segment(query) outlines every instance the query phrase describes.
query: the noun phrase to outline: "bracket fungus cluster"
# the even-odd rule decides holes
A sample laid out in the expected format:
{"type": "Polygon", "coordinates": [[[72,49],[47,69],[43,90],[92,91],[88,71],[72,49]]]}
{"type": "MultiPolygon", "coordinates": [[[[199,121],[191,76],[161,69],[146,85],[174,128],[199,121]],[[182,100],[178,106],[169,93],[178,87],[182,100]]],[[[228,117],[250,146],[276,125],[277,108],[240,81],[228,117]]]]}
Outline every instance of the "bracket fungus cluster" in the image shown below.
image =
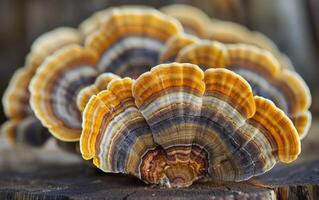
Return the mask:
{"type": "Polygon", "coordinates": [[[223,21],[209,18],[204,12],[199,9],[192,6],[180,4],[165,6],[160,9],[162,12],[179,20],[185,29],[186,33],[190,33],[199,37],[205,39],[213,40],[228,44],[235,44],[239,43],[250,44],[269,51],[275,56],[283,67],[288,68],[293,70],[294,68],[288,57],[279,51],[277,47],[268,37],[261,33],[256,31],[250,31],[245,27],[239,24],[233,22],[227,21],[223,21]]]}
{"type": "Polygon", "coordinates": [[[206,41],[205,41],[190,45],[181,50],[177,56],[176,61],[196,64],[200,66],[204,69],[221,67],[229,69],[240,75],[247,80],[253,89],[254,94],[270,99],[290,117],[298,132],[301,139],[307,134],[311,123],[311,114],[308,109],[309,109],[311,102],[311,96],[308,87],[301,77],[296,73],[285,68],[282,68],[274,56],[267,51],[251,46],[245,44],[229,45],[216,42],[206,41]]]}
{"type": "Polygon", "coordinates": [[[48,57],[61,47],[73,44],[79,44],[81,39],[78,33],[75,29],[65,27],[61,27],[44,34],[34,41],[31,47],[31,52],[27,55],[24,67],[17,70],[11,79],[10,83],[3,96],[2,100],[5,113],[9,120],[2,125],[1,132],[5,133],[9,139],[10,142],[14,144],[24,144],[34,146],[40,146],[45,142],[49,135],[48,131],[42,126],[40,121],[35,117],[29,103],[30,94],[28,87],[37,69],[44,61],[48,57]]]}
{"type": "Polygon", "coordinates": [[[219,37],[220,33],[230,31],[229,22],[222,22],[211,19],[198,9],[183,5],[174,5],[158,10],[144,6],[130,6],[114,7],[98,12],[80,24],[78,30],[73,29],[64,33],[53,31],[35,42],[30,54],[35,56],[28,56],[25,67],[17,71],[4,95],[3,102],[10,124],[6,123],[3,130],[10,133],[13,142],[18,132],[22,135],[30,133],[34,141],[41,138],[47,130],[63,145],[69,143],[79,145],[82,157],[87,160],[93,160],[94,165],[105,172],[122,173],[134,175],[147,183],[171,187],[186,187],[199,180],[242,181],[261,174],[269,170],[278,162],[289,163],[296,159],[300,151],[300,141],[307,133],[312,120],[309,110],[311,99],[308,87],[299,75],[291,70],[289,62],[283,62],[282,55],[271,41],[258,33],[253,33],[244,28],[227,35],[227,39],[219,37]],[[31,126],[33,135],[26,130],[31,126]]]}
{"type": "Polygon", "coordinates": [[[204,72],[196,65],[174,63],[159,65],[144,73],[135,81],[129,78],[115,79],[109,83],[107,89],[91,97],[83,113],[83,130],[80,141],[81,152],[84,159],[93,159],[93,163],[99,168],[106,172],[119,172],[135,175],[147,183],[160,184],[170,187],[185,187],[190,185],[196,180],[204,177],[218,180],[235,181],[245,180],[269,170],[277,161],[290,162],[296,158],[300,151],[300,141],[297,131],[287,116],[270,101],[258,96],[254,97],[250,86],[242,77],[226,69],[209,69],[204,72]]]}

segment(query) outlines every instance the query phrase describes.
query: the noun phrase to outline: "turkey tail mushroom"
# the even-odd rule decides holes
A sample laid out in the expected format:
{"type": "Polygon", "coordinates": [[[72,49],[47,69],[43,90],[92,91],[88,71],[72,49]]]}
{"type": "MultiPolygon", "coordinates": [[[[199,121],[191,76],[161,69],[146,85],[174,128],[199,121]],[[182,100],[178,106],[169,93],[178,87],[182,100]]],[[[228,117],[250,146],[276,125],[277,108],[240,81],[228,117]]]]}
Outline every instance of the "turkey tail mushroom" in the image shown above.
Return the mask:
{"type": "Polygon", "coordinates": [[[3,126],[2,131],[8,136],[11,143],[15,144],[20,143],[33,146],[41,146],[45,142],[49,135],[47,131],[35,117],[33,112],[29,104],[30,93],[28,89],[29,84],[37,69],[44,61],[47,57],[60,48],[72,44],[78,44],[81,40],[78,32],[74,29],[65,27],[61,27],[53,30],[42,35],[34,41],[31,47],[31,50],[26,59],[25,66],[17,70],[11,79],[8,87],[3,95],[2,102],[6,116],[8,117],[8,121],[3,126]]]}
{"type": "Polygon", "coordinates": [[[114,79],[119,78],[121,78],[120,77],[112,73],[103,73],[97,77],[94,83],[94,84],[88,86],[81,89],[78,95],[77,96],[77,107],[82,113],[91,96],[98,94],[101,91],[107,89],[108,84],[114,79]]]}
{"type": "Polygon", "coordinates": [[[197,36],[201,38],[220,42],[230,44],[236,44],[240,43],[253,45],[266,50],[272,52],[281,64],[282,67],[292,70],[294,70],[294,66],[292,64],[290,60],[285,54],[281,53],[273,41],[265,35],[261,33],[256,31],[252,31],[240,24],[233,22],[228,21],[224,21],[213,18],[209,18],[203,11],[198,8],[189,5],[179,4],[165,6],[160,9],[162,12],[179,20],[183,26],[187,33],[197,36]]]}
{"type": "Polygon", "coordinates": [[[76,45],[72,45],[60,49],[51,56],[40,66],[32,80],[29,88],[31,93],[30,104],[36,116],[49,131],[57,138],[64,141],[76,141],[79,139],[81,132],[81,114],[77,106],[76,101],[77,95],[81,89],[93,83],[95,80],[98,74],[95,67],[97,60],[97,56],[94,51],[76,45]]]}
{"type": "Polygon", "coordinates": [[[258,96],[254,96],[248,83],[240,76],[226,69],[209,69],[204,72],[196,65],[190,64],[171,63],[159,65],[144,73],[136,81],[129,78],[112,80],[106,89],[91,97],[83,112],[83,128],[80,141],[81,152],[84,159],[93,159],[93,163],[99,168],[106,172],[131,174],[150,184],[158,184],[169,187],[188,187],[195,181],[204,178],[225,181],[242,181],[261,174],[269,170],[278,162],[291,162],[296,159],[300,151],[300,140],[297,132],[289,118],[270,101],[258,96]]]}
{"type": "Polygon", "coordinates": [[[201,10],[195,7],[189,5],[183,4],[174,4],[172,5],[165,6],[161,8],[160,7],[160,11],[164,13],[175,18],[179,21],[180,21],[184,28],[186,33],[187,33],[198,36],[199,37],[205,37],[206,33],[207,25],[210,23],[211,19],[201,10]]]}
{"type": "Polygon", "coordinates": [[[272,101],[289,116],[294,123],[298,131],[300,137],[304,138],[307,133],[311,123],[311,114],[308,110],[311,104],[311,95],[308,87],[301,77],[297,73],[280,67],[279,63],[273,55],[267,51],[253,46],[242,44],[232,44],[227,45],[217,42],[204,41],[199,43],[190,45],[181,50],[176,59],[177,62],[187,62],[199,65],[204,69],[221,67],[229,69],[237,73],[247,80],[253,89],[254,94],[257,95],[262,96],[272,101]]]}
{"type": "Polygon", "coordinates": [[[82,22],[79,26],[79,30],[83,37],[84,38],[85,38],[97,30],[100,29],[101,26],[106,23],[114,12],[132,11],[141,10],[152,10],[156,12],[156,9],[147,6],[139,5],[123,5],[125,6],[111,7],[96,12],[91,16],[82,22]]]}
{"type": "Polygon", "coordinates": [[[121,9],[113,11],[109,18],[104,24],[101,24],[99,29],[88,36],[86,41],[85,46],[96,51],[99,57],[97,68],[100,73],[107,72],[111,72],[123,77],[128,76],[134,78],[138,77],[142,73],[148,70],[153,66],[157,64],[159,59],[159,55],[163,48],[166,41],[172,36],[182,32],[182,28],[178,21],[153,9],[121,9]]]}

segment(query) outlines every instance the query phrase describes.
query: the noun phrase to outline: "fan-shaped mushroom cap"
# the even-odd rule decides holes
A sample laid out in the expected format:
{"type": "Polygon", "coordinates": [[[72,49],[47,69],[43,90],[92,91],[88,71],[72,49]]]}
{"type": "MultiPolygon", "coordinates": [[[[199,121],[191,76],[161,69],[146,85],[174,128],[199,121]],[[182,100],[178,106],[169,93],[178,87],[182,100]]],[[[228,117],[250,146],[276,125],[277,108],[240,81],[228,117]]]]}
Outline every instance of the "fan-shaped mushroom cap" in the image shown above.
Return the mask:
{"type": "Polygon", "coordinates": [[[80,141],[80,148],[84,159],[93,159],[93,163],[99,168],[106,172],[125,173],[134,175],[148,183],[164,185],[170,187],[185,187],[190,185],[195,181],[204,177],[217,180],[236,181],[241,181],[268,171],[278,162],[290,162],[296,159],[300,151],[300,140],[297,132],[292,123],[286,115],[270,101],[258,96],[254,96],[248,83],[240,76],[226,69],[209,69],[204,72],[196,65],[174,63],[158,65],[149,72],[144,73],[135,81],[129,78],[115,79],[110,82],[107,89],[91,97],[83,113],[83,129],[80,141]]]}
{"type": "Polygon", "coordinates": [[[19,143],[23,143],[31,145],[41,145],[40,141],[44,142],[47,137],[46,131],[43,127],[39,126],[40,122],[37,122],[31,109],[29,103],[30,94],[28,88],[30,82],[38,66],[44,61],[46,57],[50,55],[55,51],[63,46],[80,42],[80,38],[76,30],[71,28],[63,27],[55,29],[40,36],[32,45],[31,50],[27,57],[25,66],[17,70],[11,79],[8,87],[3,96],[2,101],[5,113],[9,120],[2,129],[4,132],[14,144],[19,143]],[[41,136],[40,133],[46,133],[41,136]],[[13,140],[18,139],[18,142],[13,140]],[[34,141],[30,140],[34,138],[34,141]]]}
{"type": "Polygon", "coordinates": [[[30,67],[32,70],[36,70],[44,61],[48,56],[54,53],[54,52],[62,47],[72,44],[79,44],[81,43],[81,39],[80,35],[77,30],[72,28],[66,27],[59,27],[42,35],[33,42],[35,43],[32,44],[30,53],[27,55],[26,62],[26,67],[30,67]]]}
{"type": "Polygon", "coordinates": [[[5,92],[2,98],[2,102],[5,114],[8,118],[22,118],[30,114],[31,112],[29,105],[29,92],[26,85],[28,85],[31,79],[33,74],[29,68],[21,68],[17,70],[16,70],[9,83],[8,87],[5,92]]]}
{"type": "Polygon", "coordinates": [[[210,22],[211,21],[209,17],[201,10],[193,6],[188,5],[184,4],[174,4],[172,5],[165,6],[161,8],[160,7],[160,11],[179,20],[183,26],[186,32],[200,37],[205,37],[207,29],[207,26],[210,22]]]}
{"type": "Polygon", "coordinates": [[[107,21],[102,25],[101,25],[99,30],[88,36],[85,45],[88,48],[95,50],[99,56],[97,67],[100,73],[105,72],[111,72],[121,76],[136,77],[153,66],[158,63],[159,54],[167,40],[172,36],[181,32],[182,32],[182,27],[176,20],[153,9],[120,9],[118,10],[114,10],[107,21]]]}
{"type": "Polygon", "coordinates": [[[188,34],[184,34],[182,33],[171,37],[166,43],[165,46],[161,52],[160,57],[160,63],[166,63],[173,62],[176,58],[180,50],[189,45],[194,43],[198,43],[200,41],[199,38],[193,36],[188,34]]]}
{"type": "Polygon", "coordinates": [[[155,12],[156,10],[150,7],[141,5],[123,5],[125,6],[112,7],[106,8],[106,9],[95,12],[94,14],[85,20],[79,25],[79,29],[82,35],[85,37],[89,35],[100,28],[101,25],[108,21],[113,12],[121,11],[126,10],[124,11],[144,10],[149,10],[153,9],[155,12]]]}
{"type": "Polygon", "coordinates": [[[254,45],[259,47],[260,48],[265,49],[271,51],[275,49],[277,50],[277,48],[275,44],[268,38],[264,35],[258,32],[251,31],[245,27],[237,23],[228,21],[224,21],[213,19],[215,20],[212,20],[211,24],[207,25],[207,39],[217,40],[217,41],[228,44],[240,43],[244,43],[254,45]]]}
{"type": "Polygon", "coordinates": [[[268,38],[268,37],[261,33],[256,31],[250,31],[245,27],[239,24],[233,22],[217,20],[212,20],[210,24],[207,27],[207,34],[205,38],[218,41],[223,43],[230,44],[234,44],[241,43],[253,45],[258,47],[269,51],[274,54],[280,63],[282,67],[287,68],[291,70],[295,70],[289,58],[284,54],[280,52],[274,42],[268,38]]]}
{"type": "Polygon", "coordinates": [[[58,28],[51,31],[42,35],[37,39],[36,39],[31,48],[31,52],[29,54],[27,58],[25,67],[18,69],[15,73],[11,79],[8,87],[2,99],[6,116],[9,117],[20,118],[25,116],[31,113],[29,106],[29,95],[28,86],[35,72],[38,67],[44,60],[48,56],[58,49],[69,44],[79,43],[80,40],[77,34],[76,30],[69,28],[64,27],[62,28],[58,28]]]}
{"type": "Polygon", "coordinates": [[[20,119],[16,119],[14,118],[4,123],[1,127],[1,133],[7,134],[6,135],[6,136],[9,142],[14,145],[20,144],[24,145],[37,146],[41,146],[46,142],[50,135],[47,129],[42,126],[41,122],[32,115],[28,116],[25,116],[27,117],[20,119]]]}
{"type": "Polygon", "coordinates": [[[97,76],[97,72],[95,68],[97,60],[97,55],[93,51],[81,47],[77,45],[72,45],[61,49],[56,52],[51,56],[40,66],[32,80],[29,88],[31,95],[30,103],[32,108],[38,119],[40,119],[43,125],[48,128],[51,133],[60,140],[69,141],[75,141],[79,139],[81,132],[81,114],[76,105],[76,99],[77,95],[82,88],[92,84],[97,76]]]}
{"type": "Polygon", "coordinates": [[[207,41],[190,45],[181,50],[176,60],[178,62],[187,62],[199,65],[204,69],[211,68],[221,67],[229,69],[239,74],[249,82],[253,89],[254,94],[270,99],[291,118],[295,125],[301,138],[305,136],[311,123],[311,115],[308,111],[311,103],[311,97],[309,89],[301,77],[296,73],[286,69],[282,69],[275,57],[267,51],[258,48],[253,46],[241,44],[242,45],[223,45],[222,43],[207,41]]]}
{"type": "Polygon", "coordinates": [[[268,37],[261,33],[256,31],[251,31],[242,25],[234,22],[218,20],[216,19],[210,19],[204,12],[197,8],[189,5],[176,4],[172,5],[166,6],[160,9],[164,13],[176,18],[180,21],[187,32],[205,39],[214,40],[224,43],[232,44],[237,43],[241,43],[254,45],[260,48],[265,49],[272,52],[280,62],[282,67],[294,70],[294,68],[291,62],[287,56],[280,52],[275,44],[268,37]]]}
{"type": "Polygon", "coordinates": [[[98,94],[101,91],[107,89],[108,84],[114,79],[119,78],[121,78],[120,77],[112,73],[104,73],[100,75],[99,75],[95,81],[94,84],[88,86],[81,89],[78,95],[77,96],[77,107],[82,113],[91,96],[98,94]]]}

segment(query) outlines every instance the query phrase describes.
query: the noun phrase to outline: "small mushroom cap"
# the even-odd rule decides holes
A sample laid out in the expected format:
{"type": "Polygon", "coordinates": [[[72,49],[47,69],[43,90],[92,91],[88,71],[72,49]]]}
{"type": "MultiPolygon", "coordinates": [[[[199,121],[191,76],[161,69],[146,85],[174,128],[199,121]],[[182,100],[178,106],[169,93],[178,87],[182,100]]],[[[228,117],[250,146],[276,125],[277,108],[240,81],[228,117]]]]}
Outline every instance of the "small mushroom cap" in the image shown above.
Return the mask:
{"type": "Polygon", "coordinates": [[[84,37],[86,37],[90,35],[92,33],[100,28],[100,26],[104,24],[109,19],[112,14],[113,13],[118,11],[119,10],[144,10],[142,9],[148,10],[153,9],[155,12],[156,10],[150,7],[141,5],[123,5],[125,6],[112,7],[106,8],[106,9],[95,12],[94,14],[82,22],[79,26],[79,30],[84,37]]]}
{"type": "Polygon", "coordinates": [[[198,43],[200,41],[197,37],[187,34],[182,33],[173,36],[166,42],[165,46],[161,52],[160,57],[160,63],[168,63],[173,62],[176,58],[180,50],[189,45],[194,43],[198,43]]]}
{"type": "Polygon", "coordinates": [[[4,94],[2,98],[2,102],[5,114],[8,118],[12,118],[19,119],[23,118],[30,114],[31,112],[29,104],[29,97],[30,95],[28,89],[27,91],[27,86],[32,78],[33,74],[29,68],[24,67],[17,70],[12,77],[7,88],[4,93],[4,94]]]}
{"type": "Polygon", "coordinates": [[[159,55],[166,41],[172,36],[182,32],[182,28],[178,21],[153,9],[136,9],[122,9],[114,10],[105,23],[100,25],[100,29],[88,36],[85,42],[85,46],[96,51],[99,57],[97,68],[100,73],[107,72],[112,72],[122,77],[126,76],[133,77],[137,77],[142,73],[148,70],[153,66],[158,63],[159,55]]]}
{"type": "Polygon", "coordinates": [[[233,44],[242,43],[256,46],[262,49],[267,50],[274,54],[280,63],[282,67],[287,68],[291,70],[295,70],[290,60],[287,56],[280,52],[274,42],[262,33],[255,31],[251,31],[245,27],[237,23],[226,21],[224,21],[213,19],[207,26],[205,39],[215,40],[224,43],[229,44],[233,44]]]}
{"type": "Polygon", "coordinates": [[[264,49],[271,51],[275,49],[277,50],[277,48],[275,44],[267,37],[259,32],[251,31],[242,25],[239,24],[234,22],[227,21],[223,21],[214,19],[211,23],[207,25],[207,39],[217,40],[217,41],[228,44],[243,43],[250,44],[258,47],[264,49]]]}
{"type": "Polygon", "coordinates": [[[166,14],[175,18],[180,21],[184,28],[186,33],[189,33],[200,37],[204,37],[206,34],[207,24],[209,24],[211,20],[210,19],[203,11],[193,6],[188,5],[184,4],[175,4],[166,6],[160,8],[160,11],[166,14]]]}
{"type": "Polygon", "coordinates": [[[77,96],[77,107],[82,113],[91,96],[98,94],[100,91],[105,90],[106,90],[108,85],[113,79],[120,78],[120,77],[112,73],[103,73],[97,77],[94,83],[94,84],[88,86],[83,88],[79,93],[77,96]]]}
{"type": "Polygon", "coordinates": [[[50,135],[47,129],[43,127],[40,121],[33,116],[31,115],[21,119],[13,119],[9,120],[2,125],[1,128],[1,133],[5,134],[9,142],[13,145],[24,145],[36,147],[41,146],[46,142],[50,135]]]}
{"type": "Polygon", "coordinates": [[[303,133],[305,134],[299,134],[301,140],[307,135],[306,133],[308,133],[311,126],[312,119],[312,115],[310,111],[305,111],[307,112],[302,112],[295,115],[291,115],[290,118],[292,121],[298,132],[299,133],[303,133]]]}
{"type": "Polygon", "coordinates": [[[215,40],[224,43],[232,44],[237,43],[241,43],[253,45],[266,50],[271,51],[280,62],[282,67],[292,70],[295,70],[290,60],[287,56],[280,52],[274,42],[262,33],[255,31],[251,31],[242,25],[234,22],[218,20],[209,18],[203,11],[195,7],[189,5],[179,4],[175,4],[162,7],[160,10],[164,13],[173,17],[179,20],[183,26],[186,32],[199,37],[211,40],[215,40]]]}
{"type": "Polygon", "coordinates": [[[296,159],[300,151],[300,141],[297,131],[288,117],[269,100],[253,95],[250,85],[240,76],[226,69],[209,69],[204,72],[196,65],[185,63],[172,63],[159,65],[144,73],[135,81],[129,78],[119,79],[113,79],[108,85],[107,89],[91,97],[83,112],[83,128],[80,141],[80,150],[84,159],[93,159],[93,163],[99,168],[106,172],[110,172],[131,174],[148,183],[164,185],[168,187],[187,187],[195,181],[204,177],[217,180],[234,181],[245,180],[263,173],[269,170],[278,162],[290,162],[296,159]]]}
{"type": "Polygon", "coordinates": [[[40,66],[32,80],[29,88],[31,95],[30,103],[33,110],[38,119],[40,119],[43,125],[48,128],[51,133],[60,140],[67,141],[76,141],[79,139],[81,132],[81,114],[76,105],[76,99],[77,95],[81,89],[93,83],[97,76],[97,72],[95,68],[97,60],[97,55],[92,51],[76,45],[70,45],[59,50],[51,56],[47,58],[45,62],[40,66]]]}
{"type": "Polygon", "coordinates": [[[181,50],[176,59],[177,62],[187,62],[199,65],[204,69],[221,67],[229,69],[239,74],[249,82],[253,89],[254,94],[270,99],[292,119],[294,118],[296,122],[296,127],[301,138],[302,138],[307,134],[311,121],[308,114],[306,114],[311,104],[311,95],[308,87],[301,77],[295,72],[281,68],[279,63],[273,55],[267,51],[253,46],[242,44],[237,44],[226,45],[217,42],[203,41],[197,44],[193,44],[186,47],[181,50]],[[294,116],[299,116],[299,115],[308,117],[302,117],[298,123],[294,116]]]}

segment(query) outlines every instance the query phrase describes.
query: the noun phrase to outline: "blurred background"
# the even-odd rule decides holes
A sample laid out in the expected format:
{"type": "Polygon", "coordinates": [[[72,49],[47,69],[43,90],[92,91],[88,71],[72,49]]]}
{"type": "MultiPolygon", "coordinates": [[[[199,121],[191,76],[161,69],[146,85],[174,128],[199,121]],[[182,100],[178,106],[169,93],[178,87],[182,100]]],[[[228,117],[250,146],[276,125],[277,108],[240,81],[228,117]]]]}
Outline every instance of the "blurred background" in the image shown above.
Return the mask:
{"type": "MultiPolygon", "coordinates": [[[[94,12],[105,8],[109,6],[114,6],[124,4],[143,4],[152,6],[157,8],[168,4],[177,3],[191,4],[202,9],[211,17],[237,22],[246,26],[252,30],[257,30],[263,33],[269,37],[278,45],[279,49],[290,57],[296,69],[306,81],[312,90],[313,102],[311,110],[314,116],[319,113],[319,4],[319,0],[266,0],[196,0],[164,0],[160,1],[154,0],[143,1],[129,0],[51,0],[47,1],[39,0],[0,0],[0,17],[1,21],[0,32],[0,94],[1,98],[10,78],[15,70],[23,65],[25,57],[33,40],[43,33],[59,26],[70,26],[75,27],[83,20],[88,17],[94,12]]],[[[0,125],[5,119],[1,105],[0,114],[0,125]]]]}

